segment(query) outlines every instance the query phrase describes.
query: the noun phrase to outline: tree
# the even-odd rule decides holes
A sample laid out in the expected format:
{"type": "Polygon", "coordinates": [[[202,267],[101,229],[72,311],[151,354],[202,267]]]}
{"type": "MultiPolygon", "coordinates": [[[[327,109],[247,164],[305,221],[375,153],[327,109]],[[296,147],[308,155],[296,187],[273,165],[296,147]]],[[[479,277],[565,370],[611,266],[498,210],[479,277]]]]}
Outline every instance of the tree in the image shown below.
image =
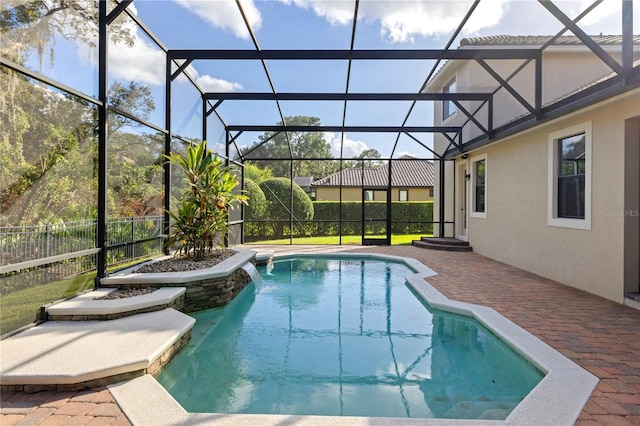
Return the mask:
{"type": "Polygon", "coordinates": [[[304,221],[312,220],[314,212],[313,203],[310,198],[300,186],[286,178],[274,178],[260,182],[260,187],[263,191],[267,200],[266,215],[266,219],[273,222],[275,229],[275,237],[279,238],[284,236],[284,227],[289,225],[289,221],[293,220],[295,226],[304,230],[304,221]],[[293,197],[293,210],[292,207],[292,195],[293,197]]]}
{"type": "MultiPolygon", "coordinates": [[[[46,53],[53,57],[54,53],[52,44],[57,36],[93,47],[97,46],[98,36],[98,1],[90,0],[49,0],[35,1],[13,0],[3,0],[3,6],[0,10],[0,55],[21,64],[25,55],[30,51],[35,50],[39,57],[41,64],[46,53]]],[[[109,26],[109,38],[115,44],[121,44],[132,46],[134,42],[134,37],[128,21],[121,19],[117,19],[109,26]]]]}
{"type": "Polygon", "coordinates": [[[7,70],[2,70],[2,81],[11,85],[11,101],[9,105],[1,103],[4,98],[0,97],[0,197],[1,224],[16,226],[77,219],[79,215],[84,218],[95,209],[96,200],[93,182],[95,164],[95,109],[82,100],[32,84],[27,79],[7,70]]]}
{"type": "MultiPolygon", "coordinates": [[[[147,120],[155,109],[155,103],[149,86],[139,84],[132,81],[126,86],[116,80],[110,85],[108,96],[108,101],[109,105],[129,113],[142,120],[147,120]]],[[[108,127],[108,133],[114,133],[126,126],[140,127],[141,125],[136,122],[121,115],[109,114],[108,127]]]]}
{"type": "Polygon", "coordinates": [[[273,178],[273,172],[268,168],[261,168],[256,165],[249,162],[244,163],[244,176],[245,180],[249,179],[256,183],[259,183],[265,180],[273,178]]]}
{"type": "MultiPolygon", "coordinates": [[[[312,161],[311,158],[329,159],[333,158],[330,145],[325,139],[321,132],[300,131],[275,134],[274,132],[266,132],[250,147],[244,150],[245,153],[253,149],[248,156],[247,160],[260,167],[271,169],[274,175],[280,177],[319,176],[323,177],[338,170],[338,165],[333,161],[312,161]],[[293,159],[293,176],[290,176],[290,161],[274,161],[268,159],[293,159]]],[[[293,126],[320,126],[320,119],[315,117],[301,116],[285,117],[286,124],[293,126]]],[[[282,125],[281,121],[278,125],[282,125]]]]}
{"type": "MultiPolygon", "coordinates": [[[[11,71],[3,69],[1,82],[11,85],[11,101],[9,105],[0,102],[0,209],[2,216],[0,223],[15,226],[83,219],[94,215],[97,201],[97,150],[95,134],[97,128],[96,109],[80,99],[37,85],[11,71]]],[[[160,134],[143,135],[122,131],[126,126],[139,127],[138,123],[116,114],[109,114],[109,169],[110,201],[109,210],[124,215],[162,213],[162,172],[164,136],[160,134]]],[[[146,119],[155,107],[148,88],[132,82],[128,86],[114,82],[109,93],[110,103],[146,119]]]]}
{"type": "Polygon", "coordinates": [[[361,167],[368,168],[373,168],[379,166],[382,162],[378,160],[381,158],[381,154],[377,150],[373,148],[363,150],[356,158],[362,161],[357,161],[354,167],[361,168],[361,167]]]}

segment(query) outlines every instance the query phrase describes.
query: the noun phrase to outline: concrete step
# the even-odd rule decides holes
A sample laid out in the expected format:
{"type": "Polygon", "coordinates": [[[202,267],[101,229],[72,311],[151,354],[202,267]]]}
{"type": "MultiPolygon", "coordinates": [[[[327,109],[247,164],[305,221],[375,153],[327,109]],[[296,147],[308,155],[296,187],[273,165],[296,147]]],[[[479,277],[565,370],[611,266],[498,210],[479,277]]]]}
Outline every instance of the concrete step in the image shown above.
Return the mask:
{"type": "Polygon", "coordinates": [[[188,342],[195,319],[171,308],[108,321],[48,321],[0,341],[0,381],[3,391],[19,391],[36,392],[42,390],[62,390],[90,388],[115,383],[145,374],[155,374],[188,342]]]}
{"type": "Polygon", "coordinates": [[[45,307],[48,321],[76,321],[99,320],[111,320],[125,317],[141,313],[157,311],[172,307],[177,310],[183,310],[186,287],[165,287],[146,294],[116,299],[98,299],[119,289],[113,288],[104,288],[92,291],[45,307]]]}
{"type": "Polygon", "coordinates": [[[445,251],[468,252],[474,251],[468,242],[452,238],[444,238],[422,237],[421,239],[412,241],[412,245],[418,247],[428,249],[445,251]]]}
{"type": "Polygon", "coordinates": [[[469,246],[468,242],[454,238],[446,237],[421,237],[421,241],[428,242],[434,244],[446,245],[469,246]]]}

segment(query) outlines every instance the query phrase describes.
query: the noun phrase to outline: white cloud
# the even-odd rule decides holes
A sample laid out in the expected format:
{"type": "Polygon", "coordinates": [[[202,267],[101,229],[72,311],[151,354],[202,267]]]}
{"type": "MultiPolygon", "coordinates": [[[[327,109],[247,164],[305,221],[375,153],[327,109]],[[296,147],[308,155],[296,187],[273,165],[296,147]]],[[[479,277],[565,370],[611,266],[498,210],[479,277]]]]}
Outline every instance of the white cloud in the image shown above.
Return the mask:
{"type": "MultiPolygon", "coordinates": [[[[200,86],[205,92],[232,92],[238,90],[242,90],[243,86],[239,83],[217,78],[207,74],[201,76],[199,73],[191,64],[186,69],[186,73],[190,75],[200,86]]],[[[189,80],[182,74],[175,80],[186,84],[189,80]]],[[[184,61],[178,61],[179,65],[184,61]]],[[[178,68],[174,65],[174,71],[178,68]]]]}
{"type": "Polygon", "coordinates": [[[404,156],[407,156],[416,157],[416,154],[412,152],[406,151],[400,151],[396,153],[395,152],[394,158],[400,158],[404,156]]]}
{"type": "Polygon", "coordinates": [[[109,74],[117,79],[129,81],[134,81],[151,85],[163,85],[165,77],[165,56],[163,51],[157,48],[148,41],[140,36],[136,28],[134,31],[134,43],[132,47],[112,44],[108,50],[109,68],[109,74]]]}
{"type": "MultiPolygon", "coordinates": [[[[142,35],[134,21],[125,19],[122,24],[122,30],[128,32],[132,39],[132,46],[128,46],[122,43],[110,43],[108,51],[108,67],[109,75],[116,79],[126,81],[135,81],[139,83],[151,85],[163,85],[165,77],[165,56],[163,51],[142,35]]],[[[77,56],[82,60],[88,60],[91,65],[97,68],[98,64],[97,50],[91,49],[84,43],[77,43],[77,56]]],[[[134,4],[130,4],[126,9],[133,14],[138,15],[134,4]]]]}
{"type": "MultiPolygon", "coordinates": [[[[342,158],[352,158],[358,156],[360,153],[368,148],[367,144],[361,141],[357,141],[346,138],[345,137],[342,152],[342,158]]],[[[330,144],[332,155],[337,158],[340,158],[341,152],[340,148],[341,146],[342,138],[340,133],[324,132],[324,139],[330,144]]]]}
{"type": "MultiPolygon", "coordinates": [[[[156,86],[164,85],[165,75],[165,53],[141,35],[137,27],[132,27],[131,32],[133,36],[133,46],[111,44],[108,51],[109,63],[109,75],[119,80],[130,81],[156,86]]],[[[193,66],[188,66],[187,71],[193,78],[205,91],[214,92],[229,92],[243,89],[243,86],[239,83],[217,78],[210,75],[200,75],[193,66]]],[[[91,50],[86,53],[93,65],[97,67],[97,59],[91,50]]],[[[184,83],[188,80],[181,74],[176,81],[184,83]]],[[[81,44],[78,49],[84,49],[81,44]]]]}
{"type": "MultiPolygon", "coordinates": [[[[621,8],[622,2],[618,0],[605,0],[596,7],[596,8],[587,14],[579,23],[580,26],[588,26],[593,25],[611,16],[621,16],[621,8]]],[[[578,10],[581,12],[591,5],[592,1],[583,0],[578,10]]]]}
{"type": "MultiPolygon", "coordinates": [[[[393,42],[412,42],[416,36],[430,36],[448,34],[455,30],[473,2],[459,0],[453,1],[431,0],[427,1],[407,0],[384,1],[376,0],[364,0],[359,3],[358,19],[370,22],[379,22],[381,35],[393,42]]],[[[353,2],[343,1],[285,0],[280,0],[286,4],[292,4],[302,8],[310,9],[333,24],[350,25],[353,19],[354,7],[353,2]]],[[[498,24],[504,13],[506,0],[490,0],[481,2],[465,27],[465,33],[471,33],[498,24]]]]}
{"type": "MultiPolygon", "coordinates": [[[[205,21],[218,28],[231,32],[236,36],[243,39],[248,39],[250,35],[240,12],[234,0],[220,0],[214,1],[192,0],[173,0],[179,5],[196,14],[205,21]]],[[[243,0],[241,3],[246,16],[253,30],[256,31],[262,26],[262,17],[253,0],[243,0]]]]}
{"type": "Polygon", "coordinates": [[[354,2],[350,1],[329,1],[307,0],[279,0],[286,4],[293,4],[296,6],[306,9],[311,9],[319,16],[324,18],[332,24],[346,25],[352,23],[354,12],[354,2]]]}
{"type": "Polygon", "coordinates": [[[196,81],[201,87],[201,88],[207,92],[230,92],[243,89],[243,87],[240,83],[232,82],[223,79],[219,79],[208,75],[204,75],[196,77],[196,81]]]}

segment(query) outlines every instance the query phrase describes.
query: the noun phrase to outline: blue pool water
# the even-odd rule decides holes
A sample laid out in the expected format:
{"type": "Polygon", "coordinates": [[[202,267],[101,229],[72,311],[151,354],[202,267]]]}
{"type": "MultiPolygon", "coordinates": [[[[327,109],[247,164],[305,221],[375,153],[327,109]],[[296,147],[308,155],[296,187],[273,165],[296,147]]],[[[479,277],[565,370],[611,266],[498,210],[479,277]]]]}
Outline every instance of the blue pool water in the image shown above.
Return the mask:
{"type": "Polygon", "coordinates": [[[196,313],[192,340],[162,372],[158,380],[188,412],[198,412],[437,418],[505,418],[542,378],[542,374],[487,330],[470,318],[428,308],[407,286],[404,277],[412,272],[405,264],[373,260],[316,258],[276,261],[271,272],[259,267],[263,282],[257,286],[251,284],[226,307],[196,313]]]}

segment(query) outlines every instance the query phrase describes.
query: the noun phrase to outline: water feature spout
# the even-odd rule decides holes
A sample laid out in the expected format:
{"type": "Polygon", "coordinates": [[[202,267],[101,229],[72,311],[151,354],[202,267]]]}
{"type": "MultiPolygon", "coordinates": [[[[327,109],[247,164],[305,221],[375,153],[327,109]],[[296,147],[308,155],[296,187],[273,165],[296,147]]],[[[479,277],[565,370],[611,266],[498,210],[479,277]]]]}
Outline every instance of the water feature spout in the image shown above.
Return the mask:
{"type": "Polygon", "coordinates": [[[255,266],[250,262],[248,262],[242,266],[242,269],[246,271],[249,275],[257,290],[262,286],[263,282],[262,278],[259,273],[255,266]]]}

